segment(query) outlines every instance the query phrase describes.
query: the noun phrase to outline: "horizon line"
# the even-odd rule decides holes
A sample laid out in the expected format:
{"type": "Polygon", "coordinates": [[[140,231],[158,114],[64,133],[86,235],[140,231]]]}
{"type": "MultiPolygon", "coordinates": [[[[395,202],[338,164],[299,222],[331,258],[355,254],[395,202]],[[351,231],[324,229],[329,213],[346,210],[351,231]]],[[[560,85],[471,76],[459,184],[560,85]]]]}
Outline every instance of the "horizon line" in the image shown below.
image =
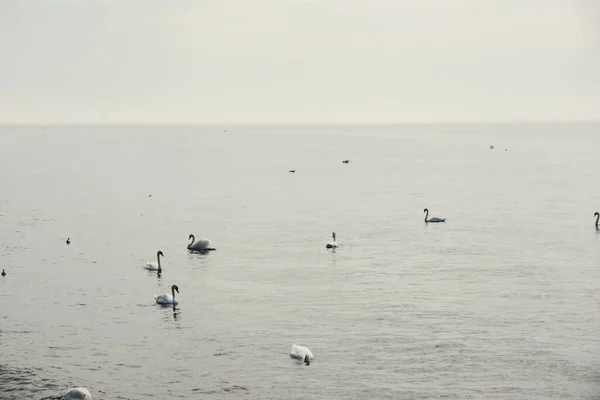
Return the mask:
{"type": "Polygon", "coordinates": [[[529,124],[592,123],[600,123],[600,119],[566,119],[564,120],[512,120],[468,121],[422,121],[400,122],[297,122],[192,122],[158,122],[154,123],[144,122],[108,122],[104,123],[92,122],[39,122],[35,123],[17,122],[0,122],[0,127],[138,127],[147,126],[168,127],[172,126],[181,127],[251,127],[255,126],[266,127],[294,127],[292,126],[305,127],[372,126],[437,126],[444,125],[448,126],[467,125],[506,125],[529,124]]]}

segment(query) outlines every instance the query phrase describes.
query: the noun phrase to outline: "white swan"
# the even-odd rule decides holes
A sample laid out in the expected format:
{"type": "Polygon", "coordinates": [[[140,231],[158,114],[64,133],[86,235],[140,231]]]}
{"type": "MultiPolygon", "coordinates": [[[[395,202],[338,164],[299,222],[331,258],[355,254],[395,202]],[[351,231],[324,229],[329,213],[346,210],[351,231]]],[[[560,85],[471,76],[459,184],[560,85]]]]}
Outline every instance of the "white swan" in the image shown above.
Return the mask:
{"type": "Polygon", "coordinates": [[[192,241],[188,244],[187,248],[188,250],[202,252],[215,250],[215,248],[212,248],[211,245],[210,240],[205,238],[200,239],[197,241],[195,241],[195,236],[191,233],[188,238],[192,241]]]}
{"type": "Polygon", "coordinates": [[[293,345],[290,353],[290,357],[295,359],[302,360],[308,365],[309,365],[311,360],[313,359],[313,355],[312,353],[307,347],[294,344],[293,345]]]}
{"type": "Polygon", "coordinates": [[[426,213],[425,218],[425,222],[428,223],[434,223],[445,222],[446,220],[446,218],[442,218],[434,217],[430,219],[428,219],[429,210],[426,207],[424,210],[424,213],[426,213]]]}
{"type": "Polygon", "coordinates": [[[158,271],[160,274],[162,271],[161,265],[160,261],[160,257],[162,256],[164,257],[164,256],[163,252],[159,250],[157,253],[157,263],[152,263],[148,262],[144,268],[148,270],[154,271],[158,271]]]}
{"type": "Polygon", "coordinates": [[[79,388],[75,388],[71,389],[65,393],[64,398],[66,400],[92,400],[92,397],[90,393],[86,388],[80,387],[79,388]]]}
{"type": "Polygon", "coordinates": [[[326,248],[328,249],[333,248],[337,248],[338,246],[337,242],[336,241],[336,234],[334,231],[332,234],[333,241],[328,243],[327,242],[326,248]]]}
{"type": "Polygon", "coordinates": [[[155,295],[154,298],[158,304],[165,305],[176,305],[179,303],[178,302],[175,298],[175,290],[178,294],[179,293],[178,286],[176,285],[172,285],[171,289],[172,293],[172,295],[167,294],[159,295],[155,295]]]}

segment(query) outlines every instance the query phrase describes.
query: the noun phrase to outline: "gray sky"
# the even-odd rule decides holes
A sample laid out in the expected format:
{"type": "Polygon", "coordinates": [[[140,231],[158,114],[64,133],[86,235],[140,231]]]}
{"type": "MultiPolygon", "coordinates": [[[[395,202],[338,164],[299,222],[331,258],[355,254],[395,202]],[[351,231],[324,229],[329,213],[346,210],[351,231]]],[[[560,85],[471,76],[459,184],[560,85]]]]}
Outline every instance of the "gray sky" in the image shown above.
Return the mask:
{"type": "Polygon", "coordinates": [[[591,0],[171,0],[0,0],[0,123],[232,123],[409,122],[597,119],[600,108],[600,2],[591,0]]]}

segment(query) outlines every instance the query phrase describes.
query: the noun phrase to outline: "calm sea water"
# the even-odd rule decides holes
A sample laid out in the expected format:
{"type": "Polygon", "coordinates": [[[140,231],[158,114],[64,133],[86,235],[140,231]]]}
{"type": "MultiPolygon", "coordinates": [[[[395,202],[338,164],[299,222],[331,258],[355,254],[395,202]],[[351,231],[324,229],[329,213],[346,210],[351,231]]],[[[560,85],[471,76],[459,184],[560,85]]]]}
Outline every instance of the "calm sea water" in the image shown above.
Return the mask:
{"type": "Polygon", "coordinates": [[[600,235],[594,229],[593,213],[600,210],[599,124],[532,124],[526,125],[303,127],[1,127],[0,136],[0,266],[9,274],[0,280],[0,399],[36,399],[59,395],[70,386],[86,386],[97,399],[365,399],[423,399],[447,397],[465,399],[593,399],[600,391],[600,235]],[[188,234],[210,238],[217,250],[205,256],[186,252],[188,234]],[[153,295],[168,292],[171,284],[178,284],[180,304],[176,310],[155,305],[153,295]],[[308,346],[316,357],[309,367],[288,357],[293,343],[308,346]],[[157,250],[164,251],[162,278],[141,268],[154,259],[157,250]],[[447,217],[447,224],[424,224],[422,211],[427,206],[433,216],[447,217]],[[341,246],[334,252],[324,249],[334,230],[341,246]]]}

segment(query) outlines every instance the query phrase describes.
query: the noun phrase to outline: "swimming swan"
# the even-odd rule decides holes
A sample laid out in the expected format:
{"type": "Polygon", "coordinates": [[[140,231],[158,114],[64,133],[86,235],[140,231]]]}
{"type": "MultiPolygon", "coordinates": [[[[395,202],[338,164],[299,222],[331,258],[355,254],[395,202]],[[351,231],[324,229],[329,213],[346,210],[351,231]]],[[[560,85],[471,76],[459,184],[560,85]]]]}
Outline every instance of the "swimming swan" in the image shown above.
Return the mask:
{"type": "Polygon", "coordinates": [[[6,276],[6,273],[4,269],[3,268],[1,275],[2,276],[6,276]]]}
{"type": "Polygon", "coordinates": [[[204,238],[199,240],[195,242],[195,236],[191,233],[188,238],[192,240],[191,241],[186,248],[189,250],[202,252],[205,251],[211,251],[216,249],[209,246],[211,245],[211,244],[209,239],[204,238]]]}
{"type": "Polygon", "coordinates": [[[599,226],[600,214],[600,213],[596,212],[595,212],[594,216],[596,217],[595,226],[597,230],[600,230],[599,226]]]}
{"type": "Polygon", "coordinates": [[[338,246],[337,242],[336,241],[336,234],[334,231],[332,234],[333,241],[328,243],[327,242],[326,248],[328,249],[333,248],[337,248],[338,246]]]}
{"type": "Polygon", "coordinates": [[[158,271],[158,273],[161,273],[162,271],[160,260],[160,256],[164,256],[163,252],[159,250],[157,253],[157,263],[152,263],[148,262],[144,268],[148,270],[154,271],[158,271]]]}
{"type": "Polygon", "coordinates": [[[425,222],[428,223],[432,223],[445,222],[446,220],[446,218],[442,218],[434,217],[430,219],[428,219],[429,210],[426,207],[424,210],[424,213],[426,213],[425,218],[425,222]]]}
{"type": "Polygon", "coordinates": [[[154,298],[158,304],[165,305],[176,305],[179,303],[178,302],[175,298],[175,292],[179,293],[178,286],[176,285],[172,285],[171,289],[172,293],[172,295],[167,294],[159,295],[155,295],[154,298]]]}
{"type": "Polygon", "coordinates": [[[296,359],[300,360],[304,360],[305,364],[309,365],[311,360],[313,359],[313,355],[311,351],[306,347],[293,344],[290,354],[290,357],[296,359]]]}
{"type": "Polygon", "coordinates": [[[92,400],[92,397],[90,393],[86,388],[80,387],[79,388],[75,388],[71,389],[65,393],[64,398],[66,400],[92,400]]]}

